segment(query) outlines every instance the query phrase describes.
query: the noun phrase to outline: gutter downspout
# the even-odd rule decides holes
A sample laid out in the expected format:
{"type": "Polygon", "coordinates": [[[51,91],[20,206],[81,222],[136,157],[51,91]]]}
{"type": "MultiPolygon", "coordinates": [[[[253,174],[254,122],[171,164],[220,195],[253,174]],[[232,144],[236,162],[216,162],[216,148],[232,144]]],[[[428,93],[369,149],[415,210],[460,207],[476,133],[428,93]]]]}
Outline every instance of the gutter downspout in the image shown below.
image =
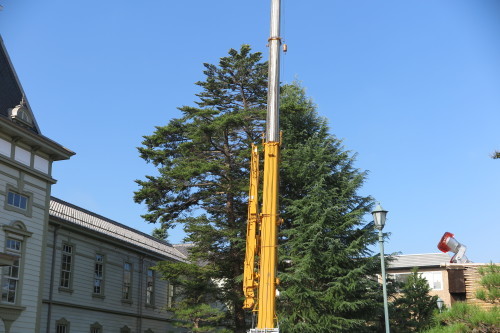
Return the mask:
{"type": "Polygon", "coordinates": [[[56,251],[57,237],[57,233],[60,227],[59,225],[55,225],[54,229],[53,242],[53,246],[51,262],[51,273],[50,278],[49,297],[48,308],[47,319],[46,332],[50,332],[51,320],[52,303],[53,299],[54,279],[55,273],[55,263],[56,251]]]}

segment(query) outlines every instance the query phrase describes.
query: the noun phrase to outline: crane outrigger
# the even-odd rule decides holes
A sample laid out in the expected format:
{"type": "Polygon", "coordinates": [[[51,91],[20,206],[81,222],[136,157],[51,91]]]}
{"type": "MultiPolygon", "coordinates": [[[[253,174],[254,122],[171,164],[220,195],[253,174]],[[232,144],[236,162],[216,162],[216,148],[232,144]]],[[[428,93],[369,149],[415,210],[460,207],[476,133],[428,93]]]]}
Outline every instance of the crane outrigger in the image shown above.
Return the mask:
{"type": "Polygon", "coordinates": [[[258,198],[259,170],[259,154],[257,146],[252,146],[247,230],[246,249],[246,255],[244,265],[243,289],[245,297],[243,308],[252,311],[257,314],[257,325],[248,332],[253,333],[278,333],[279,331],[276,313],[276,288],[280,281],[276,278],[277,266],[277,231],[280,220],[278,213],[279,173],[279,157],[281,140],[279,126],[279,69],[281,40],[280,33],[280,10],[281,0],[271,0],[271,24],[269,42],[269,67],[266,130],[264,146],[264,166],[262,211],[259,215],[258,198]],[[257,269],[255,265],[256,257],[260,258],[257,269]]]}

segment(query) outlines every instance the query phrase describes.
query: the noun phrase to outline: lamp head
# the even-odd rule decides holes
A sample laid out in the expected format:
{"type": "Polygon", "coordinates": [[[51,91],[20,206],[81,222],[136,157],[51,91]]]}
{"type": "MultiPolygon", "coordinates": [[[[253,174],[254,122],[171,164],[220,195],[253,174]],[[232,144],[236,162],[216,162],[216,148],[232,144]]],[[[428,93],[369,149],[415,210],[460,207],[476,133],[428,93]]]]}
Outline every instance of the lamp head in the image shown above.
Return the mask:
{"type": "Polygon", "coordinates": [[[440,310],[441,310],[444,304],[444,302],[439,296],[437,300],[436,303],[437,301],[437,305],[439,309],[440,310]]]}
{"type": "Polygon", "coordinates": [[[373,211],[372,210],[372,215],[374,220],[375,226],[378,230],[382,230],[384,227],[386,219],[386,214],[387,216],[388,211],[384,210],[380,204],[379,202],[373,211]]]}

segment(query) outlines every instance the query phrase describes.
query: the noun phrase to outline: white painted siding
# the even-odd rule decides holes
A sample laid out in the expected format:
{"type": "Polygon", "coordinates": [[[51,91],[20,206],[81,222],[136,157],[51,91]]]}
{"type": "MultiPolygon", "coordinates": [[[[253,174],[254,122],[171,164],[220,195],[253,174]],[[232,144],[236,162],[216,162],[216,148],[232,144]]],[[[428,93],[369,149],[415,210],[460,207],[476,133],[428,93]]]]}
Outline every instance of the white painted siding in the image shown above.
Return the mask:
{"type": "Polygon", "coordinates": [[[15,149],[15,153],[14,158],[19,162],[29,166],[31,161],[31,153],[27,150],[18,146],[16,146],[15,149]]]}
{"type": "Polygon", "coordinates": [[[1,138],[0,139],[0,154],[10,157],[11,153],[11,143],[1,138]]]}
{"type": "MultiPolygon", "coordinates": [[[[6,225],[9,226],[15,222],[20,221],[25,225],[28,232],[32,233],[30,237],[26,237],[23,242],[24,252],[22,256],[20,270],[20,279],[17,296],[18,302],[15,304],[26,308],[21,313],[20,317],[12,324],[11,332],[35,332],[36,321],[39,317],[38,306],[41,301],[39,297],[40,279],[42,266],[42,255],[44,247],[44,228],[46,223],[45,219],[47,190],[49,187],[47,183],[26,175],[23,182],[17,182],[21,177],[21,172],[10,166],[0,162],[0,209],[2,209],[2,214],[0,214],[0,226],[6,225]],[[25,191],[33,194],[32,211],[31,216],[16,211],[4,210],[7,190],[7,185],[22,192],[25,191]],[[18,188],[20,183],[23,188],[18,188]]],[[[21,162],[25,163],[25,154],[26,150],[15,150],[21,162]]],[[[6,236],[2,228],[0,232],[0,249],[3,249],[6,236]]]]}
{"type": "MultiPolygon", "coordinates": [[[[53,305],[51,320],[51,328],[55,326],[55,321],[63,317],[71,322],[71,332],[87,332],[91,324],[97,321],[102,325],[105,331],[116,332],[126,324],[135,333],[139,314],[143,315],[141,333],[150,328],[155,332],[178,332],[166,321],[172,316],[169,311],[163,310],[167,300],[168,282],[155,278],[155,309],[145,305],[146,291],[146,269],[158,259],[132,248],[126,242],[112,239],[94,231],[88,232],[62,226],[57,233],[54,282],[53,305]],[[73,246],[73,264],[71,292],[59,289],[62,254],[61,250],[64,242],[73,246]],[[93,293],[94,270],[95,258],[96,253],[104,255],[104,278],[103,297],[96,297],[93,293]],[[132,285],[131,292],[132,296],[130,302],[122,301],[123,262],[128,262],[132,264],[132,285]]],[[[50,281],[50,273],[52,257],[54,225],[50,225],[47,241],[44,290],[43,298],[45,302],[43,306],[42,321],[42,329],[46,328],[50,281]]]]}
{"type": "Polygon", "coordinates": [[[35,155],[34,160],[34,168],[42,172],[47,173],[48,173],[49,169],[49,161],[41,156],[35,155]]]}

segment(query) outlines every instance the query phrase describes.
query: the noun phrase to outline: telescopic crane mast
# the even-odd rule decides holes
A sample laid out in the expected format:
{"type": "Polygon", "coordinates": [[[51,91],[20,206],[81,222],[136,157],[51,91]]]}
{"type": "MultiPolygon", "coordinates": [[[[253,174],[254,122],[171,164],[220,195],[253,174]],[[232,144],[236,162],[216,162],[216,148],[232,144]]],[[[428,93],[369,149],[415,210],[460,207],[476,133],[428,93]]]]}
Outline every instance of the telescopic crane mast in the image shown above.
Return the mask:
{"type": "Polygon", "coordinates": [[[243,288],[245,296],[244,308],[252,310],[257,313],[257,323],[256,328],[251,329],[250,333],[279,333],[276,311],[276,288],[278,281],[276,276],[277,266],[277,228],[280,220],[278,214],[279,159],[280,141],[279,118],[279,71],[281,39],[280,34],[280,10],[281,0],[271,0],[271,22],[269,42],[269,66],[266,132],[264,147],[263,200],[261,214],[258,213],[257,189],[259,180],[258,157],[257,147],[252,147],[247,235],[247,248],[244,266],[244,275],[243,288]],[[255,256],[259,256],[259,264],[256,271],[255,267],[255,256]],[[255,295],[257,290],[257,302],[255,295]]]}

